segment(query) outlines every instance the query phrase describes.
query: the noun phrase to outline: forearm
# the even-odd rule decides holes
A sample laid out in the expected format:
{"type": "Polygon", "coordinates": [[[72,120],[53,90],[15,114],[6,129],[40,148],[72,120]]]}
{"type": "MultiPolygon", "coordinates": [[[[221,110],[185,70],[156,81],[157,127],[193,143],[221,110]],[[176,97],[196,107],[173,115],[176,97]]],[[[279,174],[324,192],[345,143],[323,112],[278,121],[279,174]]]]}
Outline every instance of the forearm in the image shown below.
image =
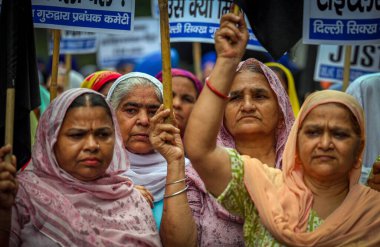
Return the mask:
{"type": "MultiPolygon", "coordinates": [[[[161,240],[164,246],[197,246],[197,230],[188,201],[186,191],[183,192],[183,193],[170,197],[164,199],[164,207],[160,230],[161,240]]],[[[184,163],[183,160],[181,161],[172,162],[168,164],[167,183],[171,183],[185,178],[185,172],[184,163]]],[[[173,195],[175,193],[184,189],[186,185],[185,181],[173,184],[166,185],[165,196],[173,195]]]]}
{"type": "MultiPolygon", "coordinates": [[[[231,172],[229,162],[229,158],[226,152],[222,149],[217,147],[216,142],[217,136],[223,120],[224,110],[227,100],[221,98],[216,95],[205,85],[201,94],[194,107],[186,129],[185,139],[185,145],[186,153],[191,161],[193,166],[197,171],[204,182],[208,190],[215,195],[220,194],[225,188],[231,178],[231,172]]],[[[215,89],[224,94],[228,95],[238,62],[231,59],[218,58],[217,62],[209,78],[210,82],[215,89]]]]}
{"type": "Polygon", "coordinates": [[[12,210],[13,209],[5,209],[7,210],[0,209],[0,242],[2,246],[9,246],[9,242],[11,226],[12,210]]]}
{"type": "MultiPolygon", "coordinates": [[[[188,122],[184,139],[186,152],[190,159],[193,160],[201,159],[208,153],[212,152],[216,146],[216,138],[222,122],[225,106],[227,102],[226,100],[221,98],[215,94],[205,85],[200,95],[195,104],[188,122]]],[[[218,59],[214,68],[209,78],[209,82],[213,87],[224,95],[228,95],[235,72],[237,64],[228,59],[218,59]]]]}

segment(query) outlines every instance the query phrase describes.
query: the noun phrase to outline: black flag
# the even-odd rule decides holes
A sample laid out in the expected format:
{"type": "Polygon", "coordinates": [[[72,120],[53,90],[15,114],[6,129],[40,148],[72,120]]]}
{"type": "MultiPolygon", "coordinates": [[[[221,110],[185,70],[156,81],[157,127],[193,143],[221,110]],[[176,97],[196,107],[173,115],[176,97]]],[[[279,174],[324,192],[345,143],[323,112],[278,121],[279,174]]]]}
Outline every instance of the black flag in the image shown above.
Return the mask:
{"type": "Polygon", "coordinates": [[[15,87],[16,95],[15,99],[14,130],[14,137],[13,152],[17,158],[18,168],[29,160],[31,156],[30,119],[30,111],[40,105],[39,86],[36,60],[34,34],[31,0],[2,0],[0,20],[0,48],[1,52],[0,59],[0,146],[4,144],[6,96],[6,89],[9,87],[15,87]]]}
{"type": "Polygon", "coordinates": [[[265,49],[270,53],[273,58],[278,59],[287,51],[297,43],[302,37],[303,5],[303,0],[234,0],[243,10],[247,16],[255,36],[265,49]]]}

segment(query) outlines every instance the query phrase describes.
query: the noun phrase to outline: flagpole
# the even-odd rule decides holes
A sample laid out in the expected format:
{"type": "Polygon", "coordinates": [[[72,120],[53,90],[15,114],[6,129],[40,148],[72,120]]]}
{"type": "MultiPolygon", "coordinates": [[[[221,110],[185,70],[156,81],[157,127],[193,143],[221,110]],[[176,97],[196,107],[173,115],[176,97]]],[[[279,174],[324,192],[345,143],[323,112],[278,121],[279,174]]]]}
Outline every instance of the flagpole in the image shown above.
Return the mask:
{"type": "Polygon", "coordinates": [[[350,45],[346,45],[345,48],[344,66],[343,80],[342,91],[345,92],[349,84],[350,78],[350,72],[351,54],[352,46],[350,45]]]}
{"type": "Polygon", "coordinates": [[[170,109],[170,117],[165,120],[169,123],[173,123],[173,108],[172,89],[172,85],[171,62],[170,43],[169,28],[168,5],[168,0],[159,0],[160,20],[161,40],[162,60],[163,90],[164,102],[164,106],[166,109],[170,109]]]}
{"type": "Polygon", "coordinates": [[[53,51],[52,66],[52,70],[50,88],[50,102],[54,100],[56,98],[57,94],[57,89],[58,69],[59,58],[60,40],[60,30],[54,29],[53,32],[53,51]]]}
{"type": "MultiPolygon", "coordinates": [[[[7,89],[6,104],[6,109],[5,130],[5,144],[10,144],[13,150],[13,141],[14,123],[14,119],[15,99],[15,83],[13,78],[12,81],[8,87],[7,89]]],[[[5,156],[5,161],[7,162],[11,162],[12,153],[12,151],[5,156]]]]}
{"type": "Polygon", "coordinates": [[[195,43],[192,43],[193,49],[193,55],[194,71],[196,75],[197,79],[198,78],[201,82],[203,78],[202,74],[201,65],[201,43],[197,42],[193,42],[195,43]]]}

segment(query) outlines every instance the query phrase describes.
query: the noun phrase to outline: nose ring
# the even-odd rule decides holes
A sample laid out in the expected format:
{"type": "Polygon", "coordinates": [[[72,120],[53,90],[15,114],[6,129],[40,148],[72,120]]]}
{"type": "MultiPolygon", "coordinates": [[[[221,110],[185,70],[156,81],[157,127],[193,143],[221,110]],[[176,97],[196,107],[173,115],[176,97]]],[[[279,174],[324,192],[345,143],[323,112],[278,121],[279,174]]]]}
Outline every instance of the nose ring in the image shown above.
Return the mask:
{"type": "Polygon", "coordinates": [[[97,145],[97,149],[100,149],[100,145],[98,143],[97,145]]]}

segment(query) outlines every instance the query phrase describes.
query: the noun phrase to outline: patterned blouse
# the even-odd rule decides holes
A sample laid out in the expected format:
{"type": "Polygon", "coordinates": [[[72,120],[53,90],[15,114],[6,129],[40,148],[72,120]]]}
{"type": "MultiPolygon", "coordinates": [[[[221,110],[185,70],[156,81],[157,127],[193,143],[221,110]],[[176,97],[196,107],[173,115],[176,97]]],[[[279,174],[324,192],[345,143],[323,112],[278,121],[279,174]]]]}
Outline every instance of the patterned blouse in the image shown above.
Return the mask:
{"type": "MultiPolygon", "coordinates": [[[[227,149],[229,153],[232,167],[232,179],[223,193],[217,199],[227,210],[245,219],[244,227],[243,228],[245,243],[246,246],[283,246],[277,242],[261,223],[259,215],[244,185],[244,167],[242,157],[233,149],[227,149]]],[[[312,210],[309,216],[307,231],[310,232],[314,230],[323,223],[323,220],[317,216],[316,212],[312,210]]]]}

